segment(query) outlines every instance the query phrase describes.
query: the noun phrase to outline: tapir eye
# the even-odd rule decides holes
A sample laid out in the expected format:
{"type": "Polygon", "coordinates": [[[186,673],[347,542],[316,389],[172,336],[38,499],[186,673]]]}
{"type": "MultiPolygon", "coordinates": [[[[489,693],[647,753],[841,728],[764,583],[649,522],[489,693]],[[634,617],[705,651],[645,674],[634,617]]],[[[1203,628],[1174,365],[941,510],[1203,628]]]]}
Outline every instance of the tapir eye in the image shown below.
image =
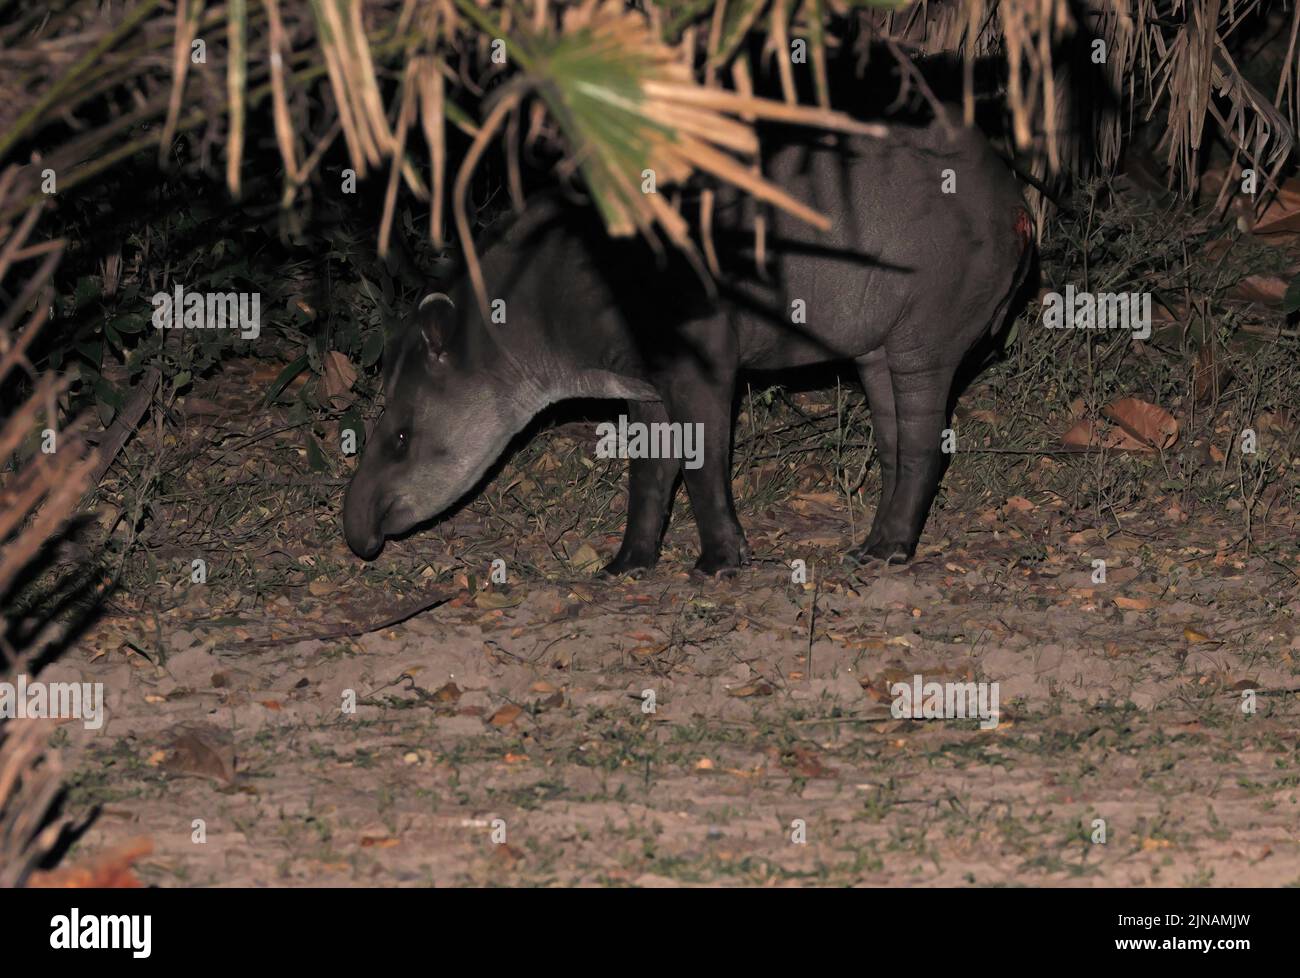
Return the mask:
{"type": "Polygon", "coordinates": [[[405,454],[408,447],[409,437],[408,431],[404,430],[399,430],[396,434],[396,447],[398,454],[405,454]]]}

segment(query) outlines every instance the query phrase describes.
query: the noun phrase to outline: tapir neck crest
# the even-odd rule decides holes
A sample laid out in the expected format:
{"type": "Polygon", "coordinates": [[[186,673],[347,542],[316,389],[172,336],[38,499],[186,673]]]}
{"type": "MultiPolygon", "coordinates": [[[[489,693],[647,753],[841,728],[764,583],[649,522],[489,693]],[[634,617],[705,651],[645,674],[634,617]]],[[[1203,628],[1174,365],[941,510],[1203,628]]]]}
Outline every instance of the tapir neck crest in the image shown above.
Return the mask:
{"type": "Polygon", "coordinates": [[[608,398],[641,401],[659,401],[661,396],[655,387],[648,382],[620,375],[610,371],[594,369],[578,371],[570,376],[567,383],[561,385],[562,391],[554,400],[576,397],[608,398]]]}

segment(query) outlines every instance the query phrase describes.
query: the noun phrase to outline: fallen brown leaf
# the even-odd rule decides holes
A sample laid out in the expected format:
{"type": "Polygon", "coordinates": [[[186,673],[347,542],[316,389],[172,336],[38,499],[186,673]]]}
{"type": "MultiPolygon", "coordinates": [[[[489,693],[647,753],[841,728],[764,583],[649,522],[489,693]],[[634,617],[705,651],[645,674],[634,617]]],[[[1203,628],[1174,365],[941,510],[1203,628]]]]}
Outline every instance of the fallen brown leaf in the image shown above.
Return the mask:
{"type": "Polygon", "coordinates": [[[1252,234],[1261,235],[1300,231],[1300,182],[1295,177],[1283,182],[1276,195],[1250,229],[1252,234]]]}
{"type": "Polygon", "coordinates": [[[1114,604],[1118,607],[1125,610],[1149,610],[1154,606],[1154,602],[1148,598],[1135,598],[1123,596],[1116,596],[1113,600],[1114,604]]]}
{"type": "Polygon", "coordinates": [[[327,400],[351,400],[347,396],[357,378],[357,372],[344,354],[336,350],[326,351],[322,359],[323,367],[323,380],[327,400]]]}
{"type": "Polygon", "coordinates": [[[523,712],[522,708],[514,704],[506,704],[501,707],[491,715],[488,722],[494,726],[501,727],[505,727],[511,725],[521,716],[523,712]]]}
{"type": "Polygon", "coordinates": [[[1169,448],[1178,439],[1179,427],[1177,420],[1162,408],[1136,398],[1129,397],[1113,402],[1104,409],[1105,416],[1134,438],[1156,449],[1169,448]]]}
{"type": "Polygon", "coordinates": [[[1062,437],[1062,444],[1069,448],[1104,448],[1109,450],[1130,451],[1150,451],[1149,447],[1131,436],[1121,428],[1113,427],[1106,429],[1091,419],[1082,419],[1074,424],[1062,437]]]}
{"type": "Polygon", "coordinates": [[[152,853],[153,847],[150,839],[142,837],[130,841],[70,867],[61,867],[51,871],[36,870],[30,876],[26,884],[32,888],[139,888],[143,885],[134,874],[132,863],[152,853]]]}
{"type": "Polygon", "coordinates": [[[484,609],[502,609],[517,606],[523,601],[523,593],[507,594],[503,592],[486,590],[477,593],[474,598],[474,604],[478,607],[484,609]]]}
{"type": "Polygon", "coordinates": [[[233,752],[218,732],[199,728],[189,728],[181,731],[169,746],[169,753],[162,766],[173,772],[214,778],[228,784],[233,783],[235,776],[233,752]]]}
{"type": "Polygon", "coordinates": [[[456,703],[462,695],[462,690],[453,682],[448,682],[433,693],[434,700],[444,703],[456,703]]]}

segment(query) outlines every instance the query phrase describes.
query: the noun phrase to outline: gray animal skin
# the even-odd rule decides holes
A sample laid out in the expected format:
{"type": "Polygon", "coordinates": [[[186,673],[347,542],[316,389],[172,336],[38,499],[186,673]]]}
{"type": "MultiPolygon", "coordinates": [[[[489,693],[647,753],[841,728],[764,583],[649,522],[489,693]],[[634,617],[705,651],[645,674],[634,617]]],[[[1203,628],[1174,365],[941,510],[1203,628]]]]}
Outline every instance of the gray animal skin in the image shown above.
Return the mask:
{"type": "Polygon", "coordinates": [[[890,127],[888,138],[842,137],[837,145],[792,145],[774,152],[764,168],[770,180],[833,219],[826,234],[779,211],[769,217],[764,275],[755,268],[752,202],[720,204],[714,229],[722,272],[713,298],[682,259],[653,255],[642,241],[611,242],[586,209],[538,203],[481,259],[489,297],[505,301],[505,323],[484,323],[466,281],[446,296],[428,295],[385,361],[386,410],[374,429],[346,495],[343,524],[348,545],[360,558],[375,558],[385,540],[444,512],[475,486],[513,437],[545,406],[565,398],[625,398],[630,422],[703,424],[702,465],[683,468],[680,458],[631,459],[627,526],[621,549],[605,570],[619,575],[655,565],[679,475],[686,484],[702,543],[696,570],[711,575],[735,571],[749,556],[732,498],[730,465],[733,403],[741,370],[777,370],[833,361],[854,361],[866,391],[882,470],[882,491],[870,533],[851,558],[906,562],[913,555],[942,472],[941,440],[956,370],[969,351],[1003,321],[1032,259],[1031,223],[1015,180],[977,132],[933,124],[924,128],[890,127]],[[802,299],[805,318],[791,314],[802,299]]]}

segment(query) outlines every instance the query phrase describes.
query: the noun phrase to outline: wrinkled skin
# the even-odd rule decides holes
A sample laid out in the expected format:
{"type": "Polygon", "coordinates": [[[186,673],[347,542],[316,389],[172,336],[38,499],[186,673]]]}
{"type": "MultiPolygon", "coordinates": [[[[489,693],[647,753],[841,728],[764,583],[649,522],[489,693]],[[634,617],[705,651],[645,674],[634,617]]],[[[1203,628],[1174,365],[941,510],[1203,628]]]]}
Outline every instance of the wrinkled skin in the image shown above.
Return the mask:
{"type": "Polygon", "coordinates": [[[776,370],[834,361],[854,361],[867,393],[882,470],[882,492],[871,530],[850,558],[905,562],[913,555],[942,472],[941,438],[956,370],[969,351],[1003,321],[1029,264],[1032,247],[1028,216],[1014,180],[975,132],[959,131],[951,140],[939,127],[895,128],[887,139],[847,139],[842,147],[786,147],[768,160],[764,170],[773,181],[833,219],[826,233],[777,212],[768,219],[766,275],[755,275],[752,205],[719,201],[714,236],[722,269],[716,298],[709,298],[688,266],[674,257],[657,264],[641,242],[611,242],[586,212],[542,202],[483,256],[489,298],[505,300],[506,322],[485,324],[465,283],[453,290],[454,304],[434,298],[421,309],[390,360],[384,412],[346,496],[344,522],[347,541],[357,555],[371,559],[389,537],[443,512],[473,487],[508,442],[546,404],[573,396],[626,398],[629,421],[703,424],[703,464],[688,470],[676,459],[631,459],[627,531],[609,573],[638,572],[654,565],[679,478],[685,482],[701,537],[698,572],[728,574],[748,560],[748,550],[730,493],[733,402],[742,369],[776,370]],[[948,170],[957,192],[942,192],[948,170]],[[791,316],[798,300],[804,318],[791,316]]]}

